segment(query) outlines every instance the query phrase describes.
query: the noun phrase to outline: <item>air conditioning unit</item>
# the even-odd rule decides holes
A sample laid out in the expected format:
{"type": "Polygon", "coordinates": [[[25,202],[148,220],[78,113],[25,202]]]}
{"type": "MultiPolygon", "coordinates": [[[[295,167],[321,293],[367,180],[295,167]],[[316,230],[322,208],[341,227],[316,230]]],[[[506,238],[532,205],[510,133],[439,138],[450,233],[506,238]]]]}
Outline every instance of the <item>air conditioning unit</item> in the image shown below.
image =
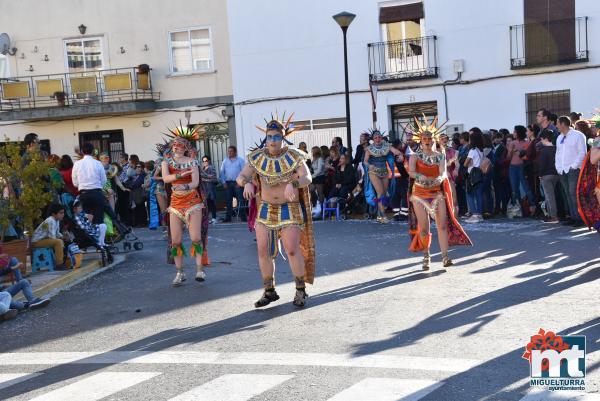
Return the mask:
{"type": "Polygon", "coordinates": [[[202,58],[203,59],[194,59],[193,62],[193,66],[194,70],[201,71],[211,70],[210,69],[210,59],[206,59],[202,58]]]}
{"type": "Polygon", "coordinates": [[[454,124],[450,125],[446,125],[445,128],[445,133],[447,133],[450,138],[456,133],[460,133],[464,132],[464,124],[454,124]]]}

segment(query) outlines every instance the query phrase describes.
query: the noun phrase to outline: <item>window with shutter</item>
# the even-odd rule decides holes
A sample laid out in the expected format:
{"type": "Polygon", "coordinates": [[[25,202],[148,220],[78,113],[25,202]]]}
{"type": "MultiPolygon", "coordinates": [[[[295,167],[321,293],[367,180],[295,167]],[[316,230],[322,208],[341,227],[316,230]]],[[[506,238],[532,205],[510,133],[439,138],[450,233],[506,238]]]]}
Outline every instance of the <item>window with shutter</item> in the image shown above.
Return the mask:
{"type": "Polygon", "coordinates": [[[529,65],[536,65],[560,63],[576,59],[576,37],[575,0],[524,0],[525,38],[525,62],[529,65]]]}

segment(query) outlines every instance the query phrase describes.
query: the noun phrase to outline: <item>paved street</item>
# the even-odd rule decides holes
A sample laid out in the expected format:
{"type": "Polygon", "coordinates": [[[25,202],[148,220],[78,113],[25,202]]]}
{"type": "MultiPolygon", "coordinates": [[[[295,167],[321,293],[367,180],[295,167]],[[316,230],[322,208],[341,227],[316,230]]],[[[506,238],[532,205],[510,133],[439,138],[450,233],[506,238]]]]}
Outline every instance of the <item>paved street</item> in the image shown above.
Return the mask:
{"type": "Polygon", "coordinates": [[[389,401],[396,400],[512,400],[585,399],[558,392],[553,396],[529,391],[529,365],[521,356],[530,337],[542,329],[587,336],[587,387],[589,400],[600,400],[600,311],[598,307],[600,268],[600,237],[585,230],[574,231],[529,220],[505,221],[465,226],[476,246],[452,249],[456,267],[442,269],[435,237],[432,270],[424,274],[420,269],[420,256],[407,252],[408,236],[405,223],[381,226],[371,222],[316,223],[318,272],[306,309],[296,310],[291,304],[293,293],[292,279],[286,262],[278,258],[278,291],[282,300],[260,311],[252,308],[261,291],[253,238],[244,225],[211,227],[209,249],[213,266],[207,270],[208,280],[203,285],[190,280],[182,288],[171,288],[174,268],[165,264],[165,244],[160,233],[141,232],[146,248],[128,255],[127,261],[56,296],[48,308],[27,313],[0,325],[0,399],[21,400],[287,400],[336,401],[359,400],[389,401]]]}

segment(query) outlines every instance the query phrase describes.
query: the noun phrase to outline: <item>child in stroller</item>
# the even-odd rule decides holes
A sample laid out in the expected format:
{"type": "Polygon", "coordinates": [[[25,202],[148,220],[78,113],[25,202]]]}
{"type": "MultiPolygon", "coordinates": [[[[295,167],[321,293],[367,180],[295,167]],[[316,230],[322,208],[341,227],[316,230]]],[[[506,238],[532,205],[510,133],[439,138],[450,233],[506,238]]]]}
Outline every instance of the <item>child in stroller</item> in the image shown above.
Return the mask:
{"type": "Polygon", "coordinates": [[[92,224],[93,217],[92,215],[84,213],[83,208],[79,200],[76,200],[73,204],[73,213],[75,222],[79,228],[86,232],[88,236],[94,239],[97,244],[101,247],[106,248],[105,239],[107,229],[107,225],[103,223],[99,224],[92,224]]]}
{"type": "MultiPolygon", "coordinates": [[[[123,241],[123,251],[131,251],[132,243],[135,250],[139,250],[143,249],[143,244],[134,233],[131,227],[128,227],[118,220],[116,214],[107,202],[105,205],[105,216],[110,218],[105,219],[105,223],[108,223],[104,243],[105,241],[105,247],[109,249],[111,253],[119,253],[118,243],[123,241]]],[[[73,211],[73,205],[76,200],[71,194],[65,193],[61,197],[61,203],[65,208],[66,212],[66,216],[65,216],[72,225],[76,225],[75,218],[73,211]]]]}

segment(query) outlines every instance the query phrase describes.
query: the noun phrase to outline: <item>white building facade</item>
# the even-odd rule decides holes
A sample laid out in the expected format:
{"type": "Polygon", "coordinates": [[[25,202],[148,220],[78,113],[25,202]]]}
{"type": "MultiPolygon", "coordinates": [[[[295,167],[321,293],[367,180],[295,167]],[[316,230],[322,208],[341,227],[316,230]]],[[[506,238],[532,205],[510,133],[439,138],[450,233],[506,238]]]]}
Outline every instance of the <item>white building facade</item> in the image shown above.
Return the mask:
{"type": "Polygon", "coordinates": [[[276,0],[228,0],[228,10],[237,138],[239,147],[250,148],[261,136],[254,127],[276,110],[291,112],[307,127],[297,140],[306,140],[311,145],[330,145],[331,135],[345,137],[345,112],[342,32],[331,16],[344,10],[357,14],[347,33],[348,47],[352,143],[355,148],[360,133],[372,126],[372,86],[376,87],[377,125],[397,137],[402,137],[406,123],[414,115],[439,115],[441,121],[447,120],[452,131],[459,132],[478,125],[481,129],[508,128],[533,121],[536,111],[545,106],[560,115],[578,110],[588,117],[600,103],[597,92],[600,81],[600,3],[596,0],[451,0],[406,0],[388,1],[366,0],[276,0]]]}
{"type": "Polygon", "coordinates": [[[218,0],[186,1],[139,0],[90,2],[78,0],[45,1],[29,0],[3,0],[0,12],[0,38],[0,140],[18,141],[30,132],[36,132],[50,153],[74,155],[74,148],[85,142],[91,142],[101,151],[108,152],[115,161],[120,153],[136,154],[144,161],[156,158],[155,144],[163,141],[163,133],[181,122],[208,127],[210,135],[199,145],[202,153],[210,153],[216,164],[224,157],[230,134],[234,129],[229,45],[226,2],[218,0]],[[54,95],[62,91],[64,99],[61,103],[54,95]],[[146,73],[143,66],[151,68],[146,73]],[[10,40],[5,48],[7,36],[10,40]]]}

